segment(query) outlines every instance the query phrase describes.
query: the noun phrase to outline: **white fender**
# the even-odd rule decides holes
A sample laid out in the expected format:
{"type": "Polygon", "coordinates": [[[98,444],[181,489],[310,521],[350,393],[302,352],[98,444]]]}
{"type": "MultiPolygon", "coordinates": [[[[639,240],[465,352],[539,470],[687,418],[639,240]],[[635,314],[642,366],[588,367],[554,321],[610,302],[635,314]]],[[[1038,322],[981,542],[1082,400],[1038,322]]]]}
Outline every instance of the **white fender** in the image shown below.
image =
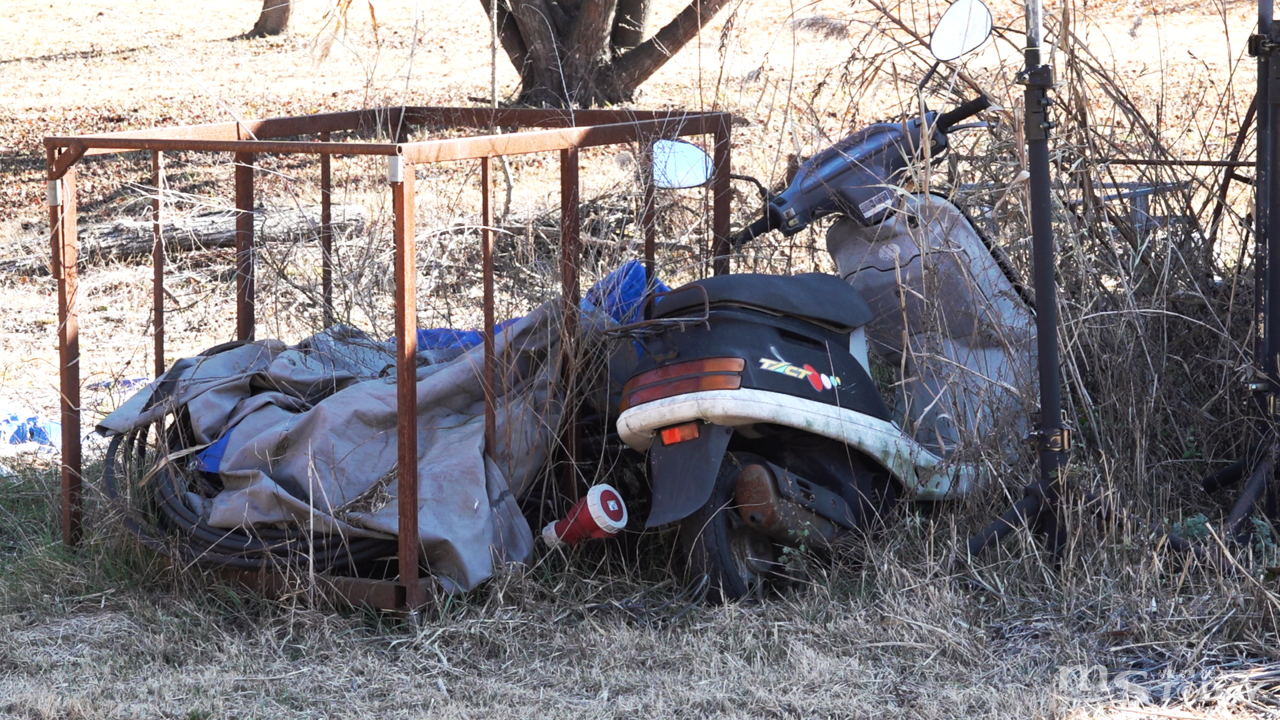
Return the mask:
{"type": "Polygon", "coordinates": [[[740,427],[761,423],[784,425],[840,441],[865,453],[879,462],[902,484],[908,497],[920,500],[954,499],[967,495],[977,484],[977,469],[972,466],[946,461],[916,442],[891,423],[848,409],[778,393],[754,389],[695,392],[645,403],[628,409],[618,417],[617,428],[622,441],[639,452],[647,450],[657,429],[696,419],[726,427],[740,427]]]}

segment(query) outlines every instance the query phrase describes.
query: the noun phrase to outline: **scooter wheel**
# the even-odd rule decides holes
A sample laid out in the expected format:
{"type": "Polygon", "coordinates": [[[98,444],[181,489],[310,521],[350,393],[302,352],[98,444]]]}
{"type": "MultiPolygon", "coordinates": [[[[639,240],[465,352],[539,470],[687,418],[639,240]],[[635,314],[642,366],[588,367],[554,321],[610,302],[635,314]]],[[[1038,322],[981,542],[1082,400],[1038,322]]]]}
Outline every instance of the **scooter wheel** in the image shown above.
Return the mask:
{"type": "Polygon", "coordinates": [[[691,577],[695,583],[705,578],[708,585],[708,599],[719,602],[761,595],[773,584],[780,580],[780,549],[771,538],[748,527],[740,518],[735,507],[735,483],[743,466],[763,462],[762,458],[745,453],[731,452],[725,455],[711,495],[706,504],[681,522],[680,536],[691,577]]]}

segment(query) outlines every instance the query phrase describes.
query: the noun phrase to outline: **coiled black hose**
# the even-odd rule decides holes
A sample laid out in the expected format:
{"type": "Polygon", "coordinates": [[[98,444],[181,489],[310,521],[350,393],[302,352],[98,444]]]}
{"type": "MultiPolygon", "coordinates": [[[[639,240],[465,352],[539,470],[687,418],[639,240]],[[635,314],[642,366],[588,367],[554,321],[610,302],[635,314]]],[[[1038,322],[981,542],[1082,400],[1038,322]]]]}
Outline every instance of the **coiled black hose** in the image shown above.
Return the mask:
{"type": "MultiPolygon", "coordinates": [[[[148,494],[144,508],[134,507],[119,491],[118,477],[146,465],[146,439],[154,426],[144,426],[122,435],[113,436],[108,446],[103,470],[103,486],[109,498],[123,509],[125,526],[145,545],[182,562],[250,570],[288,566],[309,566],[318,572],[357,570],[380,558],[395,555],[396,541],[371,538],[348,538],[335,534],[311,534],[297,528],[247,527],[229,529],[212,527],[185,503],[183,495],[192,492],[206,497],[217,491],[211,484],[186,477],[174,463],[167,461],[172,451],[167,451],[157,459],[141,486],[148,494]]],[[[167,449],[174,440],[182,450],[182,432],[167,432],[157,423],[157,434],[167,449]]]]}

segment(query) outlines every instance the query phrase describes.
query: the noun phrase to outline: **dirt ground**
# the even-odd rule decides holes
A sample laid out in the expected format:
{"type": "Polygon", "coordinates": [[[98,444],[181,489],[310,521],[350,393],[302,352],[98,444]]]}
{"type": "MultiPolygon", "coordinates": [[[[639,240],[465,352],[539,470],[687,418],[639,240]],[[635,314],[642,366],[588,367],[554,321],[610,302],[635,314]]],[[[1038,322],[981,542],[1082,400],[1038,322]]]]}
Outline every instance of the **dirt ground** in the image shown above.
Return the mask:
{"type": "MultiPolygon", "coordinates": [[[[649,595],[673,583],[650,565],[633,565],[604,549],[550,556],[465,598],[438,598],[420,628],[294,596],[277,605],[164,569],[109,527],[105,511],[93,514],[92,549],[77,556],[60,551],[49,524],[56,481],[48,455],[14,455],[6,449],[0,461],[17,468],[0,497],[0,716],[27,717],[798,717],[1262,717],[1278,686],[1277,656],[1271,591],[1177,569],[1123,542],[1115,555],[1133,562],[1062,575],[1010,560],[1035,550],[1015,547],[975,584],[951,576],[936,545],[960,531],[950,520],[913,515],[885,541],[886,549],[817,572],[815,584],[784,599],[720,608],[663,604],[649,595]],[[1062,669],[1100,665],[1112,671],[1100,689],[1062,681],[1062,669]],[[1140,667],[1147,688],[1135,694],[1110,681],[1124,667],[1140,667]],[[1167,600],[1171,581],[1197,590],[1167,600]]],[[[490,97],[492,66],[486,20],[475,0],[376,0],[376,33],[362,2],[352,4],[351,25],[322,58],[329,2],[299,1],[290,35],[278,39],[240,40],[257,15],[258,0],[5,0],[0,5],[0,261],[48,252],[42,137],[391,105],[476,105],[490,97]]],[[[751,0],[733,5],[640,89],[636,108],[728,109],[745,121],[735,129],[735,169],[777,180],[787,159],[901,105],[912,89],[886,80],[867,93],[850,90],[849,70],[873,54],[864,32],[884,18],[864,2],[751,0]]],[[[1150,2],[1072,5],[1073,29],[1129,94],[1153,112],[1174,149],[1187,156],[1222,157],[1251,95],[1253,64],[1242,53],[1255,10],[1247,3],[1150,2]],[[1206,113],[1218,96],[1232,97],[1229,113],[1206,113]],[[1198,87],[1216,93],[1213,103],[1192,102],[1198,87]]],[[[87,425],[121,398],[95,382],[150,377],[150,265],[145,258],[84,267],[80,303],[87,425]]],[[[52,278],[40,272],[0,274],[0,407],[54,418],[57,409],[56,302],[52,278]]],[[[233,332],[227,250],[175,256],[169,274],[168,362],[229,339],[233,332]]],[[[127,157],[81,164],[82,224],[146,216],[147,159],[127,157]]],[[[474,219],[475,199],[457,188],[470,169],[426,170],[419,188],[420,234],[474,219]]],[[[179,210],[231,202],[227,159],[190,157],[175,165],[172,202],[179,210]]],[[[512,163],[515,224],[555,209],[554,164],[532,159],[512,163]]],[[[1020,102],[1012,78],[1020,60],[1009,44],[996,42],[968,62],[1007,107],[1020,102]]],[[[315,169],[270,160],[260,188],[275,202],[316,202],[315,169]]],[[[263,300],[259,321],[295,341],[316,314],[282,291],[263,300]]],[[[342,167],[345,198],[386,219],[378,167],[353,161],[342,167]]],[[[628,187],[625,150],[590,154],[584,197],[628,187]]],[[[924,1],[895,8],[922,35],[942,4],[924,1]]],[[[500,99],[512,97],[518,80],[499,49],[495,88],[500,99]]],[[[443,267],[464,268],[475,260],[465,249],[442,245],[443,267]]],[[[423,317],[452,319],[452,305],[426,292],[423,317]]],[[[1021,27],[1017,6],[994,4],[998,27],[1021,27]]],[[[902,77],[918,76],[925,68],[895,55],[902,77]]],[[[656,18],[670,18],[683,4],[657,0],[656,18]]],[[[455,291],[475,306],[473,286],[455,291]]]]}

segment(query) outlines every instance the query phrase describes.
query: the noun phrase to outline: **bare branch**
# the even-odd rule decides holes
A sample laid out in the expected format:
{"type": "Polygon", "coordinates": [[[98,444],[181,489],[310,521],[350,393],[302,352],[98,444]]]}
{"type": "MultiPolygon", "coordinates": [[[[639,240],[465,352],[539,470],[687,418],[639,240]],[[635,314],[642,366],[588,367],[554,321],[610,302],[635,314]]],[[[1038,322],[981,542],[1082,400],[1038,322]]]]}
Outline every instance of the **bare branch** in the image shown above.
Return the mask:
{"type": "Polygon", "coordinates": [[[694,0],[651,38],[618,58],[613,67],[613,80],[620,89],[629,92],[645,81],[699,32],[729,0],[694,0]]]}

